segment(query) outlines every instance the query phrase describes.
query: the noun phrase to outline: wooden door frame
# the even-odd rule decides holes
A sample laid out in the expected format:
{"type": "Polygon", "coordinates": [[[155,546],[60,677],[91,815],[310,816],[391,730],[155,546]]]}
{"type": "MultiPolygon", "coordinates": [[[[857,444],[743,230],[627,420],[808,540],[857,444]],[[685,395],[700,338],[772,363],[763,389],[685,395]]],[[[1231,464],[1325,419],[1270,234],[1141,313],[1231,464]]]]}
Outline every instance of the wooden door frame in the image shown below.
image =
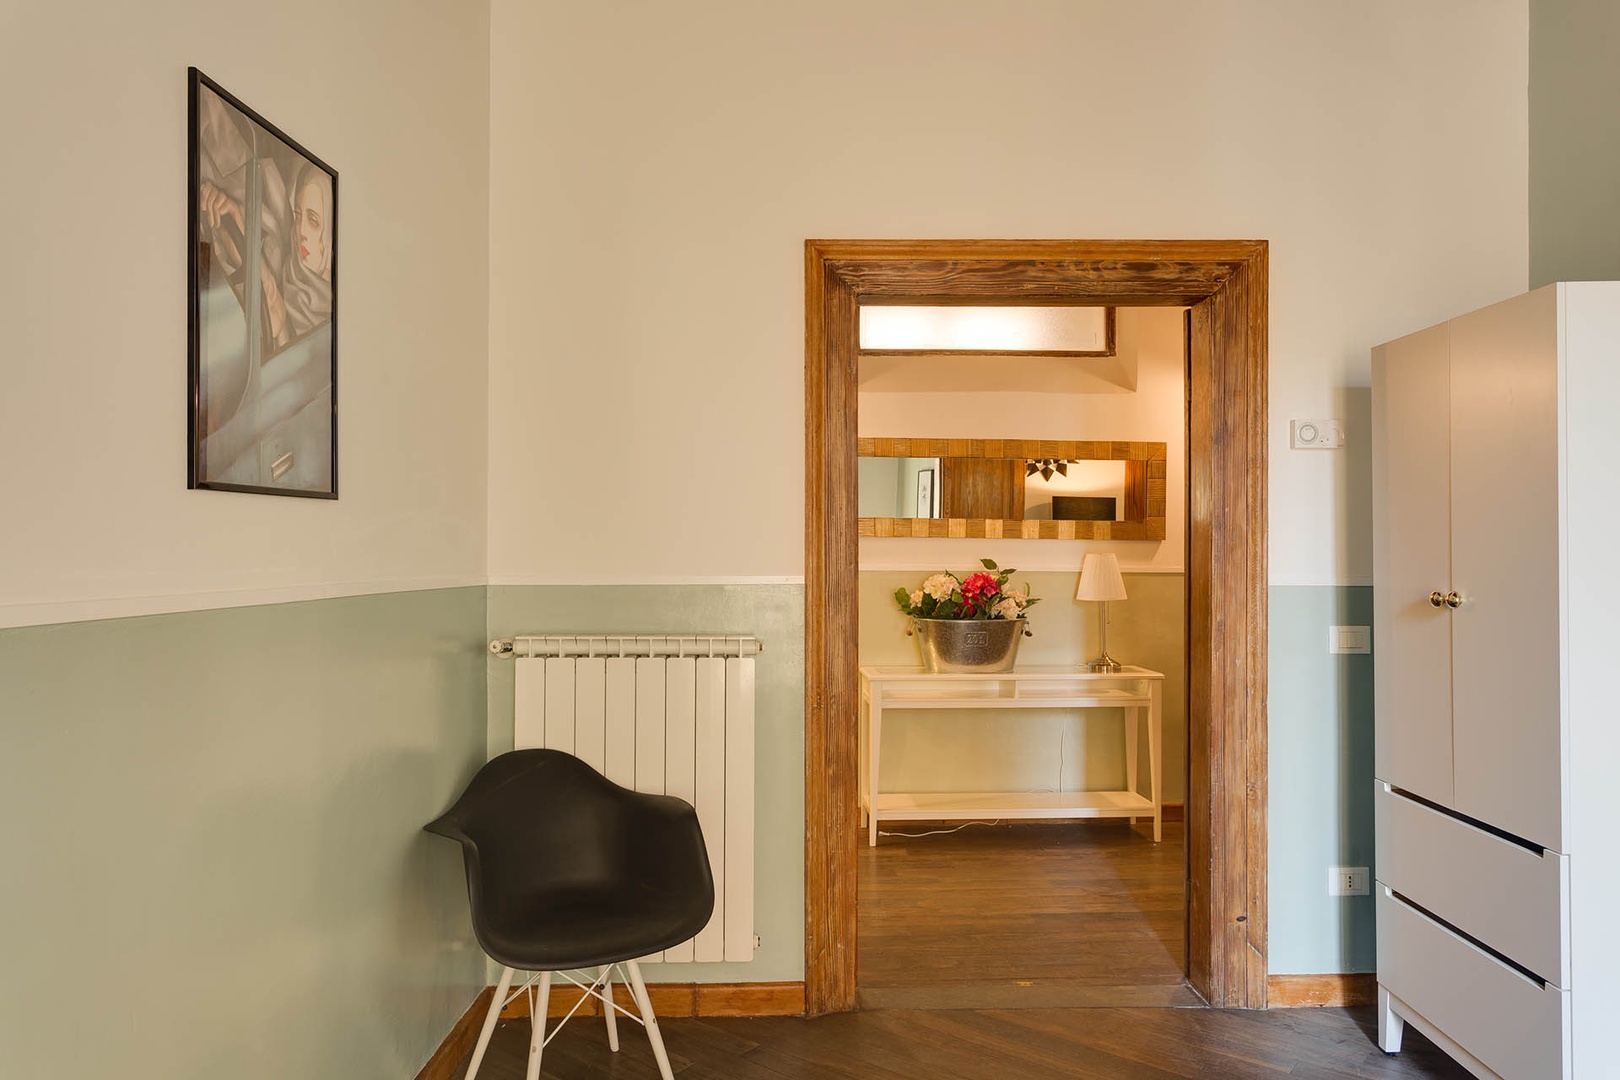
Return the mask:
{"type": "Polygon", "coordinates": [[[1189,307],[1187,587],[1189,774],[1186,807],[1189,982],[1212,1006],[1264,1008],[1267,1001],[1267,418],[1268,244],[1264,241],[1130,241],[808,240],[806,244],[806,894],[806,1002],[809,1015],[855,1008],[858,844],[857,625],[858,564],[856,477],[858,304],[878,302],[982,304],[1046,303],[1189,307]]]}

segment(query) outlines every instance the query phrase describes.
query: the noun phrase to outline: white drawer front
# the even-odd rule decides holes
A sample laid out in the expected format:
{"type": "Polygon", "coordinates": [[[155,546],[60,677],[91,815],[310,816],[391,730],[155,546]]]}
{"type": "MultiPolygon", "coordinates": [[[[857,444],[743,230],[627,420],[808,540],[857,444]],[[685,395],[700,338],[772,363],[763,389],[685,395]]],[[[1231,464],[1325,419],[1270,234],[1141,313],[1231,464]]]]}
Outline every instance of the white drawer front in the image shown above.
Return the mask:
{"type": "Polygon", "coordinates": [[[1550,852],[1541,855],[1395,793],[1379,782],[1375,791],[1377,880],[1561,988],[1570,987],[1567,904],[1568,857],[1550,852]]]}
{"type": "Polygon", "coordinates": [[[1378,976],[1380,984],[1505,1080],[1555,1080],[1569,1075],[1569,992],[1550,986],[1542,987],[1391,895],[1387,888],[1378,889],[1378,976]]]}

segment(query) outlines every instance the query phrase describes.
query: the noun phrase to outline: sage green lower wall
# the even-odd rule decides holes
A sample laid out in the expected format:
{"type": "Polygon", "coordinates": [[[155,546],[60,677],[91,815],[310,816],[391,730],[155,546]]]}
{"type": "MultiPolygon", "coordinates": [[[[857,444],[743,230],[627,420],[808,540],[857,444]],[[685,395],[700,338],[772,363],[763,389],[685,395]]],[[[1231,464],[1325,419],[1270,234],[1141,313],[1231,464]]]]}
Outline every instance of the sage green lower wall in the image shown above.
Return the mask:
{"type": "Polygon", "coordinates": [[[1328,627],[1338,625],[1372,626],[1371,586],[1272,586],[1269,607],[1269,968],[1272,973],[1301,974],[1374,971],[1377,965],[1373,897],[1328,897],[1327,874],[1329,866],[1373,866],[1373,668],[1374,655],[1331,655],[1327,649],[1328,627]]]}
{"type": "MultiPolygon", "coordinates": [[[[715,631],[756,635],[765,645],[756,663],[756,868],[755,883],[756,931],[763,940],[752,962],[723,964],[643,964],[649,982],[770,982],[802,980],[804,969],[804,588],[799,585],[678,585],[674,586],[496,586],[489,589],[488,637],[495,638],[527,633],[682,632],[715,631]]],[[[488,661],[488,751],[492,755],[512,748],[513,661],[493,658],[488,661]]]]}
{"type": "MultiPolygon", "coordinates": [[[[1371,625],[1372,589],[1364,586],[1276,587],[1270,589],[1270,867],[1270,970],[1275,973],[1325,973],[1373,970],[1376,953],[1371,899],[1327,896],[1327,866],[1372,864],[1372,658],[1328,654],[1329,625],[1371,625]]],[[[801,586],[692,586],[500,586],[489,589],[487,637],[504,637],[526,632],[723,631],[758,634],[767,645],[758,665],[756,904],[763,945],[752,964],[647,966],[654,981],[788,981],[803,978],[803,590],[801,586]]],[[[1126,575],[1132,599],[1112,605],[1111,652],[1176,675],[1166,694],[1167,718],[1167,797],[1183,792],[1185,713],[1171,713],[1185,698],[1179,628],[1182,581],[1180,575],[1126,575]]],[[[1028,662],[1068,662],[1091,653],[1096,631],[1091,605],[1073,602],[1075,574],[1024,574],[1043,601],[1032,613],[1035,636],[1024,641],[1021,656],[1028,662]]],[[[885,608],[882,592],[920,579],[916,572],[863,572],[862,645],[879,663],[913,663],[915,645],[903,634],[903,620],[885,608]]],[[[491,658],[488,668],[488,750],[492,755],[512,746],[512,663],[491,658]]]]}
{"type": "MultiPolygon", "coordinates": [[[[0,631],[0,842],[7,866],[0,898],[0,1075],[90,1078],[112,1067],[133,1080],[209,1077],[399,1078],[413,1075],[489,977],[484,957],[470,937],[458,851],[418,829],[452,800],[485,756],[510,747],[512,664],[485,655],[484,639],[524,632],[713,630],[754,633],[766,642],[758,673],[756,900],[762,945],[753,964],[648,966],[655,981],[792,981],[803,977],[803,587],[785,586],[490,587],[381,595],[0,631]]],[[[1327,654],[1328,625],[1371,625],[1370,587],[1273,587],[1270,593],[1270,969],[1277,974],[1373,970],[1375,949],[1371,899],[1326,896],[1328,865],[1372,865],[1372,657],[1327,654]]],[[[1029,575],[1043,602],[1025,658],[1048,662],[1050,649],[1088,650],[1090,615],[1072,601],[1072,575],[1029,575]]],[[[1132,625],[1162,607],[1181,579],[1127,578],[1133,600],[1116,605],[1110,643],[1115,654],[1179,672],[1179,660],[1145,644],[1164,628],[1132,625]]],[[[909,640],[863,601],[865,632],[909,640]]]]}
{"type": "MultiPolygon", "coordinates": [[[[986,711],[980,710],[935,710],[885,714],[882,791],[974,791],[1105,790],[1125,787],[1122,709],[986,711]]],[[[1125,574],[1128,600],[1110,603],[1109,652],[1122,662],[1164,672],[1163,800],[1184,801],[1186,769],[1185,600],[1183,574],[1125,574]]],[[[1027,612],[1031,634],[1019,646],[1018,665],[1079,665],[1100,653],[1098,604],[1074,600],[1079,572],[1028,572],[1015,575],[1013,585],[1028,585],[1040,602],[1027,612]]],[[[863,665],[916,665],[921,662],[915,638],[906,636],[908,622],[893,599],[896,588],[916,589],[929,571],[863,571],[860,575],[860,660],[863,665]]],[[[1139,733],[1141,760],[1146,763],[1146,731],[1139,733]]],[[[1146,764],[1140,766],[1139,787],[1147,789],[1146,764]]]]}
{"type": "Polygon", "coordinates": [[[484,588],[381,595],[0,630],[0,1020],[0,1077],[250,1080],[400,1080],[414,1075],[484,984],[484,959],[471,937],[458,849],[419,828],[448,805],[484,757],[484,588]]]}

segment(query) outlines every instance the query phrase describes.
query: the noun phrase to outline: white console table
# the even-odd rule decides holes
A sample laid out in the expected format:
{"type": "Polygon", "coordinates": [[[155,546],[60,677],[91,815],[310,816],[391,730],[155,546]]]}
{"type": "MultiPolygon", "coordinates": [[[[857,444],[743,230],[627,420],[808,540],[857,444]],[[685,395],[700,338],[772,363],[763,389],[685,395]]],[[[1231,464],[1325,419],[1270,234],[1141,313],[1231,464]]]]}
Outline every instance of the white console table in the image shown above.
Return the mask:
{"type": "Polygon", "coordinates": [[[1129,665],[1117,673],[1092,673],[1069,666],[1033,666],[999,674],[926,673],[920,668],[860,667],[862,767],[861,798],[871,846],[876,844],[879,821],[990,819],[1152,818],[1154,842],[1162,840],[1161,794],[1163,673],[1129,665]],[[881,793],[880,788],[883,715],[887,710],[992,709],[1056,709],[1122,708],[1126,711],[1124,728],[1127,788],[1119,791],[881,793]],[[1145,797],[1137,791],[1138,726],[1144,709],[1148,718],[1149,794],[1145,797]]]}

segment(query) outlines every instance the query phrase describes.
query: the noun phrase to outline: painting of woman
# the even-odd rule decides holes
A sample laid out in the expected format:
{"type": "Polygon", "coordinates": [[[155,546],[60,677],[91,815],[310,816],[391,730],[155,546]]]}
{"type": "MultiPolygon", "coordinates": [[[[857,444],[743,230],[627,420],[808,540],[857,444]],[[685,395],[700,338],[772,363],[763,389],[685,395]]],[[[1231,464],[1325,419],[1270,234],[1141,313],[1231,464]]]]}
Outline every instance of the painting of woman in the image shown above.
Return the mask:
{"type": "Polygon", "coordinates": [[[336,174],[193,68],[192,97],[192,342],[193,396],[191,486],[335,497],[335,430],[336,174]]]}

